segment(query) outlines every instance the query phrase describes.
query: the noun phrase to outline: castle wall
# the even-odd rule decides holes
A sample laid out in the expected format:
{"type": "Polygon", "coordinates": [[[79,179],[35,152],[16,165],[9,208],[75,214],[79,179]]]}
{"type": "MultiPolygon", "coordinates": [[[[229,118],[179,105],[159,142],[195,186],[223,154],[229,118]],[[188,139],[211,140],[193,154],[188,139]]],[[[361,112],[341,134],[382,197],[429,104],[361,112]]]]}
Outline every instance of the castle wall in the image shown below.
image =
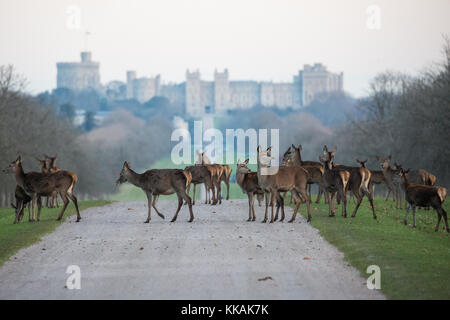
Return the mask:
{"type": "Polygon", "coordinates": [[[81,62],[65,62],[57,63],[57,88],[67,88],[73,90],[81,90],[91,88],[98,90],[101,88],[100,82],[99,63],[91,61],[91,52],[81,52],[81,62]]]}

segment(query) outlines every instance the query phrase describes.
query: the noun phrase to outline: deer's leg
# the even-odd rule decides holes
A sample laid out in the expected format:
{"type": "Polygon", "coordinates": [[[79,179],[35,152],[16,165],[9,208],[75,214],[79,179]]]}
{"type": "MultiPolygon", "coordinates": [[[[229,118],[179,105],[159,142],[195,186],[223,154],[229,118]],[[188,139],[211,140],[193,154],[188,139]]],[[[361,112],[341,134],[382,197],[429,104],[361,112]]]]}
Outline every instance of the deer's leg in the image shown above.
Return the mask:
{"type": "MultiPolygon", "coordinates": [[[[285,218],[284,205],[284,198],[279,195],[279,200],[281,207],[281,217],[280,222],[283,222],[285,218]]],[[[291,194],[291,199],[292,197],[292,192],[291,194]]]]}
{"type": "Polygon", "coordinates": [[[404,218],[404,225],[407,225],[407,221],[409,210],[411,209],[411,205],[409,203],[406,207],[406,212],[404,218]]]}
{"type": "Polygon", "coordinates": [[[192,222],[194,219],[193,211],[192,206],[192,199],[186,193],[182,188],[181,193],[181,197],[185,199],[188,203],[188,205],[190,216],[190,220],[189,218],[188,222],[192,222]]]}
{"type": "MultiPolygon", "coordinates": [[[[377,217],[375,212],[373,198],[373,194],[370,190],[370,189],[368,190],[364,190],[364,192],[369,200],[369,204],[370,203],[373,216],[374,219],[378,218],[377,217]]],[[[401,207],[400,208],[401,210],[401,207]]]]}
{"type": "Polygon", "coordinates": [[[387,201],[389,197],[389,196],[391,193],[391,189],[389,185],[387,183],[388,188],[388,192],[385,198],[385,201],[387,201]]]}
{"type": "MultiPolygon", "coordinates": [[[[194,184],[193,189],[193,195],[192,204],[195,205],[196,195],[196,186],[198,185],[194,184]]],[[[187,193],[189,194],[189,189],[187,193]]],[[[189,187],[190,189],[190,184],[189,187]]],[[[187,203],[186,201],[185,204],[187,203]]],[[[206,186],[205,187],[206,189],[206,186]]]]}
{"type": "Polygon", "coordinates": [[[148,201],[148,216],[145,222],[143,223],[149,223],[151,219],[151,215],[152,201],[152,193],[150,192],[146,192],[147,197],[148,201]]]}
{"type": "Polygon", "coordinates": [[[246,195],[248,195],[249,214],[248,220],[246,221],[252,221],[252,208],[253,198],[253,194],[254,193],[250,192],[246,195]]]}
{"type": "Polygon", "coordinates": [[[439,227],[442,215],[438,208],[435,208],[437,215],[437,222],[435,227],[435,231],[436,233],[439,229],[439,227]]]}
{"type": "Polygon", "coordinates": [[[72,192],[68,192],[67,195],[74,204],[76,211],[77,215],[77,219],[76,222],[79,222],[81,220],[81,216],[80,214],[78,205],[76,196],[73,194],[73,190],[72,192]]]}
{"type": "Polygon", "coordinates": [[[177,217],[182,205],[183,199],[179,194],[177,194],[178,198],[178,206],[176,212],[171,221],[171,222],[175,222],[177,218],[177,217]]]}
{"type": "Polygon", "coordinates": [[[60,194],[62,199],[63,199],[63,207],[57,219],[57,221],[59,221],[61,220],[66,209],[69,203],[69,200],[66,193],[61,192],[60,194]]]}
{"type": "Polygon", "coordinates": [[[360,194],[360,190],[352,190],[352,191],[355,196],[357,200],[357,204],[356,204],[355,208],[351,217],[353,218],[355,217],[359,207],[362,201],[362,195],[360,194]]]}
{"type": "Polygon", "coordinates": [[[325,199],[326,201],[324,202],[328,203],[329,211],[329,217],[333,217],[331,207],[331,196],[329,191],[325,191],[325,199]]]}
{"type": "Polygon", "coordinates": [[[318,204],[320,203],[320,201],[322,193],[322,188],[321,184],[318,183],[317,185],[318,187],[318,192],[315,203],[318,204]]]}
{"type": "MultiPolygon", "coordinates": [[[[159,195],[156,195],[153,197],[152,206],[155,210],[158,215],[159,216],[163,219],[165,219],[164,215],[160,212],[159,211],[156,206],[157,200],[159,199],[159,195]]],[[[194,189],[195,191],[195,188],[194,189]]]]}
{"type": "Polygon", "coordinates": [[[277,192],[273,191],[271,193],[271,201],[272,205],[271,210],[271,216],[270,223],[273,223],[274,221],[274,209],[276,198],[276,193],[277,192]]]}
{"type": "MultiPolygon", "coordinates": [[[[342,196],[343,199],[342,204],[342,215],[345,219],[347,216],[346,208],[347,200],[345,196],[342,196]]],[[[345,192],[344,188],[338,190],[339,194],[345,194],[345,192]]]]}
{"type": "Polygon", "coordinates": [[[265,192],[265,211],[264,220],[261,222],[266,223],[268,218],[268,214],[269,198],[269,194],[271,193],[265,192]]]}
{"type": "Polygon", "coordinates": [[[37,199],[37,195],[35,194],[33,194],[32,197],[32,211],[31,220],[28,221],[35,221],[35,219],[36,211],[35,213],[37,199]]]}
{"type": "Polygon", "coordinates": [[[212,194],[212,205],[216,205],[218,200],[216,197],[215,193],[216,191],[215,192],[216,183],[214,178],[211,178],[212,194]]]}
{"type": "Polygon", "coordinates": [[[255,221],[256,219],[255,211],[254,209],[254,205],[255,193],[253,193],[252,208],[252,221],[255,221]]]}
{"type": "Polygon", "coordinates": [[[230,187],[229,182],[229,178],[225,180],[225,182],[227,189],[227,195],[226,200],[229,200],[229,191],[230,187]]]}
{"type": "Polygon", "coordinates": [[[219,178],[217,181],[217,198],[219,202],[220,205],[222,202],[221,187],[221,181],[219,178]]]}
{"type": "Polygon", "coordinates": [[[446,228],[446,230],[449,234],[450,233],[450,229],[448,223],[447,216],[447,212],[441,207],[439,208],[440,214],[443,218],[446,228]]]}
{"type": "Polygon", "coordinates": [[[416,207],[414,204],[412,208],[413,216],[413,228],[416,228],[416,207]]]}
{"type": "Polygon", "coordinates": [[[38,214],[37,215],[37,221],[40,221],[40,217],[42,205],[42,201],[40,195],[37,199],[38,214]]]}

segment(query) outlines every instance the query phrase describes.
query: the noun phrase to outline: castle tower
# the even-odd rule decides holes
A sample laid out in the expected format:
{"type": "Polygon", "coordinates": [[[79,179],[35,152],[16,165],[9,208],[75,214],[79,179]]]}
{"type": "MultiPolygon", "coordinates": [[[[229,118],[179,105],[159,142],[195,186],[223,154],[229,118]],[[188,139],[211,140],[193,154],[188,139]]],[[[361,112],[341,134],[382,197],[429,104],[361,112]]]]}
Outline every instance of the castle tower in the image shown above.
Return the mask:
{"type": "Polygon", "coordinates": [[[219,113],[223,113],[230,108],[230,97],[229,76],[228,71],[226,68],[223,72],[219,72],[215,69],[214,78],[214,106],[215,112],[219,113]]]}
{"type": "Polygon", "coordinates": [[[92,52],[81,52],[81,62],[61,62],[57,63],[57,88],[67,88],[73,90],[81,90],[89,88],[100,89],[100,76],[99,69],[100,63],[92,61],[92,52]]]}
{"type": "Polygon", "coordinates": [[[134,83],[133,83],[136,78],[136,71],[127,71],[126,74],[126,99],[131,99],[135,98],[134,95],[134,83]]]}
{"type": "Polygon", "coordinates": [[[197,68],[197,71],[191,72],[188,69],[186,72],[186,84],[185,88],[186,92],[185,96],[186,102],[186,106],[185,106],[187,114],[193,116],[202,116],[204,113],[204,109],[201,102],[201,86],[200,73],[197,68]]]}

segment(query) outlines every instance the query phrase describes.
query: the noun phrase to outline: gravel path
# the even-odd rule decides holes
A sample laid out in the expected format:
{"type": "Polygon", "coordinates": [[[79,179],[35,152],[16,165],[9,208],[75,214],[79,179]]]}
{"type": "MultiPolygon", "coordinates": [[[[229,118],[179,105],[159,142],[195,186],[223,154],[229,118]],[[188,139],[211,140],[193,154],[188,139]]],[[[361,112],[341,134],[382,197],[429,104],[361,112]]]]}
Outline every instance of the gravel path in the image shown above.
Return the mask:
{"type": "MultiPolygon", "coordinates": [[[[285,223],[263,224],[259,222],[246,222],[248,211],[247,200],[229,200],[218,206],[200,204],[194,206],[195,221],[191,224],[187,223],[188,209],[183,207],[175,223],[168,223],[176,209],[176,201],[160,200],[157,207],[166,215],[166,221],[153,214],[151,224],[145,224],[147,207],[145,202],[121,202],[101,207],[86,209],[81,214],[83,218],[80,223],[74,223],[75,218],[71,217],[54,232],[38,243],[19,252],[0,268],[0,299],[385,299],[381,293],[367,289],[364,278],[343,260],[343,254],[327,242],[299,214],[294,224],[285,223]],[[69,265],[78,265],[81,269],[81,290],[70,290],[65,287],[67,278],[66,269],[69,265]]],[[[263,208],[256,207],[257,219],[262,220],[263,208]]],[[[287,208],[286,212],[289,218],[293,210],[287,208]]]]}

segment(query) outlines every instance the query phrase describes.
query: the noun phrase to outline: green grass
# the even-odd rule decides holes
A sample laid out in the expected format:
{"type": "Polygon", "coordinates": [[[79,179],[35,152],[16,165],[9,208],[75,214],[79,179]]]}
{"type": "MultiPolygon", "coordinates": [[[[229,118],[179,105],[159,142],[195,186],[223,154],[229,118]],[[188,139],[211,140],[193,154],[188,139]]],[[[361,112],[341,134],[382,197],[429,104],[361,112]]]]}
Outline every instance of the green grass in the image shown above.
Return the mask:
{"type": "MultiPolygon", "coordinates": [[[[15,214],[14,213],[14,209],[6,208],[0,208],[0,266],[19,250],[32,244],[40,240],[44,235],[52,232],[62,223],[56,220],[61,208],[50,209],[46,208],[42,209],[40,222],[28,222],[28,209],[25,210],[25,214],[21,223],[13,224],[15,214]]],[[[78,201],[80,211],[95,206],[100,206],[111,203],[111,201],[78,201]]],[[[71,202],[64,213],[63,221],[69,216],[75,214],[75,207],[71,202]]]]}
{"type": "MultiPolygon", "coordinates": [[[[385,202],[382,198],[375,199],[375,206],[378,219],[374,220],[366,197],[358,210],[356,218],[342,218],[341,213],[341,206],[336,206],[336,217],[328,217],[328,206],[324,204],[312,204],[312,225],[320,230],[320,234],[329,242],[334,245],[345,254],[345,259],[361,272],[362,277],[367,278],[366,268],[370,265],[378,265],[381,270],[381,290],[389,299],[450,299],[450,238],[445,230],[442,220],[439,232],[434,232],[434,228],[437,221],[437,215],[434,210],[426,211],[422,209],[416,212],[416,229],[412,228],[412,212],[408,217],[408,227],[403,224],[405,210],[397,210],[392,208],[392,201],[385,202]]],[[[354,205],[351,201],[348,201],[347,216],[351,215],[354,205]]],[[[445,210],[450,213],[448,201],[444,205],[445,210]]],[[[306,216],[306,209],[303,204],[300,211],[306,216]]]]}

